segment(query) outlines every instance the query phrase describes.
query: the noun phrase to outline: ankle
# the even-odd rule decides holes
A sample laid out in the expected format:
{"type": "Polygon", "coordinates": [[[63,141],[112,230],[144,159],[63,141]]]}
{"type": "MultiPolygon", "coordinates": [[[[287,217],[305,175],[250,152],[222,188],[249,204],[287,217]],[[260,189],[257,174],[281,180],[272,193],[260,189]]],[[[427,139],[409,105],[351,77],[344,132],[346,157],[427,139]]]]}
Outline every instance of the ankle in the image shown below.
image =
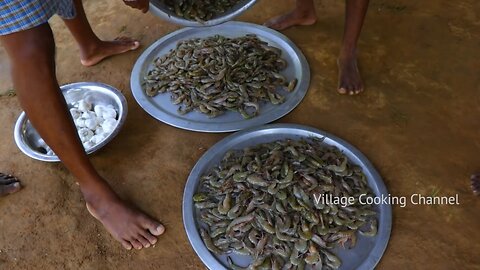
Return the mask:
{"type": "Polygon", "coordinates": [[[346,61],[355,60],[357,56],[357,49],[355,48],[345,48],[345,47],[340,50],[340,52],[338,58],[341,61],[346,61]]]}
{"type": "Polygon", "coordinates": [[[79,48],[82,56],[84,57],[88,57],[95,54],[101,46],[102,45],[102,41],[99,39],[97,39],[81,45],[79,43],[79,48]]]}
{"type": "Polygon", "coordinates": [[[100,201],[110,200],[114,200],[119,199],[117,195],[111,188],[106,181],[100,178],[80,185],[80,189],[85,200],[88,203],[94,207],[96,207],[100,201]]]}

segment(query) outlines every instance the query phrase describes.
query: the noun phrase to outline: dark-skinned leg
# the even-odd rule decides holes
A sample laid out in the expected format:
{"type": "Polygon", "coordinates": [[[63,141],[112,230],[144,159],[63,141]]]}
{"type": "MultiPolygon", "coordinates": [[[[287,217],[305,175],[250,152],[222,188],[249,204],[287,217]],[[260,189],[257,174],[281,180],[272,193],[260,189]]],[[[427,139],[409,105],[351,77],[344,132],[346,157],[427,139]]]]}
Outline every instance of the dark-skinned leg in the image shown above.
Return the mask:
{"type": "Polygon", "coordinates": [[[339,71],[339,76],[338,91],[342,94],[351,94],[349,95],[357,94],[363,91],[364,87],[357,63],[357,43],[363,24],[366,13],[368,8],[369,0],[346,0],[345,18],[345,22],[342,46],[337,63],[339,71]]]}
{"type": "Polygon", "coordinates": [[[98,63],[107,57],[127,52],[138,48],[140,44],[139,41],[124,37],[117,38],[116,40],[110,41],[103,41],[98,38],[93,31],[88,21],[83,7],[82,0],[74,0],[76,12],[76,17],[72,19],[63,19],[64,22],[74,37],[79,47],[81,62],[84,66],[92,66],[98,63]]]}
{"type": "Polygon", "coordinates": [[[293,26],[300,25],[311,25],[315,23],[317,19],[317,17],[313,0],[296,0],[296,6],[294,10],[286,14],[279,16],[273,18],[267,21],[264,25],[273,29],[278,30],[283,30],[293,26]]]}
{"type": "Polygon", "coordinates": [[[164,230],[163,226],[146,215],[130,207],[119,198],[97,172],[90,162],[84,150],[56,79],[54,58],[55,46],[52,31],[47,23],[34,28],[0,37],[3,44],[10,58],[11,63],[13,83],[22,106],[34,126],[42,137],[58,156],[69,170],[77,179],[90,212],[99,219],[110,233],[128,249],[147,247],[155,243],[157,235],[162,234],[164,230]]]}

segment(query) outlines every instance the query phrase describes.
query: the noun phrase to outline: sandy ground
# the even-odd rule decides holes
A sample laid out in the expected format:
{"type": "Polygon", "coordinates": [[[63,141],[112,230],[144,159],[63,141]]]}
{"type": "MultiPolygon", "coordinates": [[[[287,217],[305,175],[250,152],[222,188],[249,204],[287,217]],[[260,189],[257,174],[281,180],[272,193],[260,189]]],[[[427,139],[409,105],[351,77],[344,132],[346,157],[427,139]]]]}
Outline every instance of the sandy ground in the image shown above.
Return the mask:
{"type": "MultiPolygon", "coordinates": [[[[360,42],[360,64],[368,90],[358,97],[341,96],[336,93],[337,74],[335,60],[339,47],[343,24],[343,1],[325,0],[316,2],[320,19],[315,26],[293,28],[283,32],[301,48],[310,63],[312,74],[311,86],[307,96],[298,108],[278,122],[305,124],[333,133],[347,140],[364,152],[377,167],[393,196],[409,196],[413,193],[447,195],[459,194],[460,206],[394,206],[393,227],[390,244],[377,269],[480,269],[480,198],[473,196],[470,189],[469,175],[480,168],[480,105],[479,89],[480,4],[474,0],[448,1],[372,0],[367,20],[360,42]]],[[[181,214],[181,198],[187,175],[203,151],[228,134],[202,134],[180,130],[155,121],[136,104],[129,89],[129,78],[132,66],[142,50],[159,38],[179,27],[159,20],[151,14],[143,15],[125,6],[118,0],[99,1],[85,0],[85,6],[94,29],[103,39],[126,35],[139,38],[144,46],[137,51],[110,59],[92,68],[82,68],[74,41],[58,17],[52,19],[57,47],[58,78],[61,84],[80,81],[101,81],[121,89],[128,99],[129,113],[126,126],[116,139],[91,159],[95,165],[121,195],[166,224],[167,232],[153,249],[127,252],[88,214],[73,178],[62,165],[38,162],[23,155],[14,144],[12,133],[14,123],[21,110],[16,98],[5,96],[0,98],[0,171],[13,173],[23,179],[24,191],[0,200],[0,269],[204,269],[202,264],[190,246],[183,229],[181,214]]],[[[270,6],[273,1],[263,0],[239,19],[260,24],[270,17],[288,10],[294,2],[270,6]]],[[[8,72],[8,62],[4,51],[0,48],[0,93],[5,93],[12,87],[8,72]]]]}

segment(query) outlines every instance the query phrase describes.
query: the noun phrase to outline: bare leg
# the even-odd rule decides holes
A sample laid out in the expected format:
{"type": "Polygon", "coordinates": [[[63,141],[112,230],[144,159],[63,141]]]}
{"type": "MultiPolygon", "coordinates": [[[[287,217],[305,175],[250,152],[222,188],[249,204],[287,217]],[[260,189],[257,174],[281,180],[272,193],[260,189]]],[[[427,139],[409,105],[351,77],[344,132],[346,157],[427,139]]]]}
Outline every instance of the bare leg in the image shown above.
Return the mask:
{"type": "Polygon", "coordinates": [[[478,196],[480,196],[480,173],[478,173],[471,176],[471,186],[474,194],[478,196]]]}
{"type": "Polygon", "coordinates": [[[55,46],[52,32],[48,24],[43,25],[27,30],[0,37],[12,63],[12,76],[14,85],[21,104],[32,123],[42,137],[60,158],[64,164],[77,179],[88,207],[92,214],[101,221],[108,231],[127,249],[147,247],[155,243],[157,236],[163,233],[164,227],[159,223],[144,214],[125,204],[99,175],[90,162],[82,146],[72,119],[68,112],[65,100],[59,89],[55,72],[54,54],[55,46]]]}
{"type": "Polygon", "coordinates": [[[364,87],[357,63],[357,43],[363,24],[366,13],[368,8],[369,0],[346,0],[346,8],[344,32],[342,47],[338,58],[339,78],[338,91],[342,94],[351,94],[349,95],[357,94],[363,91],[364,87]]]}
{"type": "Polygon", "coordinates": [[[76,11],[76,17],[72,19],[64,19],[64,22],[74,37],[78,44],[80,51],[81,63],[85,66],[90,66],[95,65],[107,57],[123,53],[128,51],[138,49],[140,42],[129,38],[122,37],[112,41],[103,41],[98,38],[93,31],[88,21],[83,7],[82,0],[74,0],[76,11]]]}
{"type": "Polygon", "coordinates": [[[288,13],[271,19],[267,21],[264,25],[268,27],[272,28],[276,30],[283,30],[290,27],[298,25],[311,25],[315,23],[317,19],[317,17],[313,0],[296,0],[296,8],[292,11],[288,13]]]}
{"type": "Polygon", "coordinates": [[[7,174],[0,173],[0,197],[19,191],[22,188],[18,179],[10,175],[5,175],[7,174]]]}

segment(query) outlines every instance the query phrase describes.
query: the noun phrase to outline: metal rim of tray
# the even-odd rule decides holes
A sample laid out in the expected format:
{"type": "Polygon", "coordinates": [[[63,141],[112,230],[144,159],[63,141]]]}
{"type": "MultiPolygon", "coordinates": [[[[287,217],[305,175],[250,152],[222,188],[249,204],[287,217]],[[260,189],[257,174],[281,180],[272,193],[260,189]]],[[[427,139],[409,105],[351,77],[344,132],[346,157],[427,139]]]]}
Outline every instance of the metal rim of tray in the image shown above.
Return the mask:
{"type": "MultiPolygon", "coordinates": [[[[275,136],[272,134],[281,134],[282,138],[286,138],[286,136],[297,136],[306,137],[311,136],[324,137],[326,144],[333,145],[337,147],[347,155],[351,161],[361,166],[368,179],[369,184],[376,196],[389,195],[386,187],[377,171],[367,158],[356,148],[344,140],[326,132],[311,127],[294,124],[272,124],[241,131],[228,136],[211,147],[198,161],[193,168],[187,180],[184,191],[183,202],[183,221],[187,236],[193,248],[204,264],[211,270],[221,270],[226,269],[206,247],[201,238],[198,229],[197,222],[194,216],[195,209],[193,205],[193,196],[198,186],[199,177],[213,165],[210,161],[219,156],[223,156],[225,152],[231,149],[235,149],[235,146],[252,139],[250,137],[275,136]]],[[[378,205],[379,209],[379,227],[374,246],[367,257],[355,270],[370,270],[375,268],[385,251],[387,247],[391,231],[392,221],[392,210],[391,205],[387,204],[378,205]]],[[[247,145],[257,144],[255,142],[248,142],[247,145]]]]}
{"type": "Polygon", "coordinates": [[[154,118],[169,125],[179,128],[192,131],[213,133],[228,132],[236,131],[273,122],[288,114],[298,106],[305,96],[308,90],[310,83],[310,69],[307,61],[304,55],[296,45],[284,35],[276,31],[266,27],[250,23],[240,22],[228,22],[221,25],[211,27],[197,28],[186,28],[175,31],[161,38],[148,47],[137,60],[132,70],[131,77],[131,90],[134,97],[138,104],[150,115],[154,118]],[[233,112],[226,112],[225,114],[213,119],[208,119],[206,115],[198,116],[199,112],[193,111],[185,115],[179,115],[175,109],[164,109],[171,105],[169,93],[160,94],[152,98],[147,96],[142,86],[143,78],[155,58],[159,55],[161,50],[166,50],[164,46],[175,44],[182,39],[178,37],[192,38],[211,33],[216,33],[222,29],[225,31],[232,29],[240,29],[245,33],[254,33],[262,39],[270,43],[280,43],[284,46],[282,55],[292,61],[287,68],[293,76],[297,77],[298,81],[297,85],[294,91],[286,94],[286,101],[281,105],[261,104],[259,115],[250,119],[240,119],[241,117],[233,112]],[[169,104],[160,105],[161,101],[169,104]],[[261,36],[259,33],[269,36],[267,37],[261,36]],[[266,112],[267,106],[271,106],[269,110],[266,112]],[[200,119],[192,119],[196,117],[200,119]]]}
{"type": "MultiPolygon", "coordinates": [[[[61,93],[80,88],[97,87],[104,90],[106,93],[112,96],[115,100],[121,104],[121,110],[119,113],[117,126],[113,132],[100,143],[89,149],[86,153],[89,154],[96,152],[110,142],[119,133],[121,128],[125,123],[128,110],[127,102],[125,96],[116,88],[107,84],[96,82],[77,82],[60,86],[61,93]]],[[[18,148],[26,155],[36,160],[48,162],[61,162],[57,155],[51,155],[42,154],[32,150],[22,136],[24,130],[24,126],[28,120],[25,112],[22,112],[15,123],[14,132],[14,139],[18,148]]]]}
{"type": "Polygon", "coordinates": [[[178,16],[174,13],[162,7],[164,5],[157,0],[150,0],[150,11],[155,15],[159,17],[164,20],[180,25],[190,27],[205,27],[212,26],[224,23],[233,19],[252,7],[256,2],[258,0],[244,0],[243,3],[237,3],[238,7],[236,9],[232,9],[224,13],[220,16],[214,18],[208,21],[202,22],[188,20],[178,16]]]}

